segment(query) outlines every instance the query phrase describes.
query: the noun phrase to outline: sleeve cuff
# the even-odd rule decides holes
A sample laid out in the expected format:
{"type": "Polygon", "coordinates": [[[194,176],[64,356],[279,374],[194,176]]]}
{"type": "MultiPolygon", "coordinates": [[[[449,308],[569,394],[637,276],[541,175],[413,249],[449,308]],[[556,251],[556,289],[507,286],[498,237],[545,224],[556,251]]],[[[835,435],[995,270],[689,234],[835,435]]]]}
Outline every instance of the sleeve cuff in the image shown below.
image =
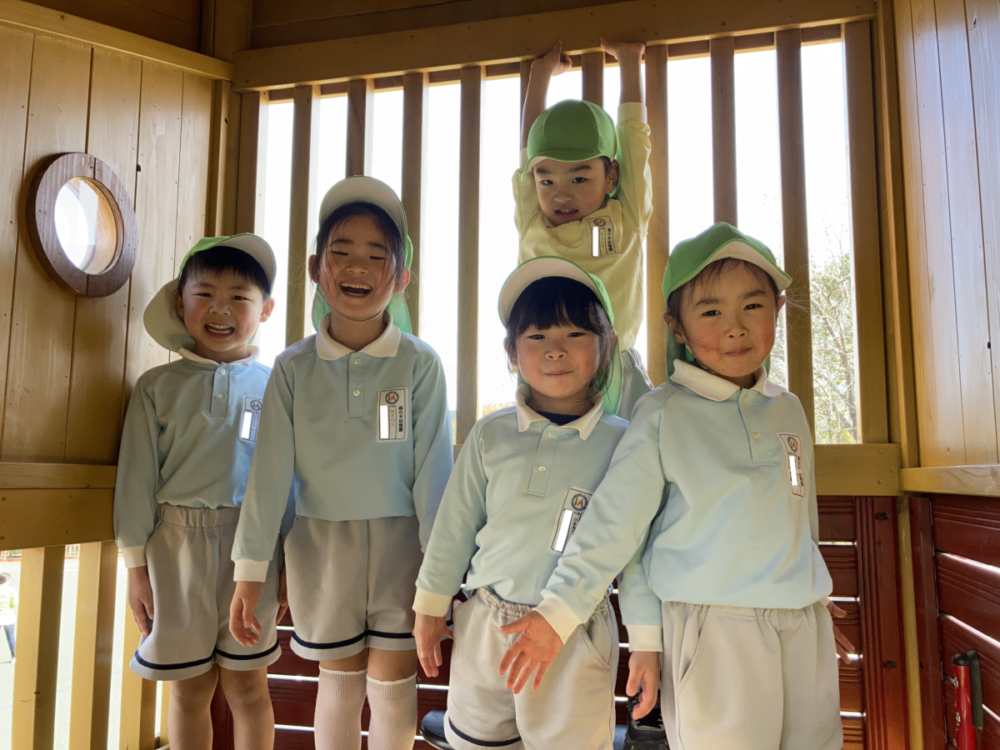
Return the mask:
{"type": "Polygon", "coordinates": [[[125,567],[128,569],[146,566],[147,564],[144,549],[144,545],[124,548],[121,550],[124,558],[125,567]]]}
{"type": "Polygon", "coordinates": [[[235,566],[234,581],[265,582],[270,561],[257,561],[241,559],[235,561],[235,566]]]}
{"type": "Polygon", "coordinates": [[[446,616],[453,597],[449,595],[436,594],[417,588],[414,602],[412,607],[415,612],[434,617],[441,617],[446,616]]]}
{"type": "Polygon", "coordinates": [[[627,102],[619,105],[618,116],[618,122],[623,122],[629,120],[638,121],[643,123],[647,123],[647,109],[644,104],[637,102],[627,102]]]}
{"type": "Polygon", "coordinates": [[[566,604],[557,598],[543,596],[543,601],[535,608],[549,623],[559,636],[564,644],[579,625],[584,624],[566,604]]]}
{"type": "Polygon", "coordinates": [[[663,652],[663,644],[662,627],[651,625],[626,625],[629,641],[629,652],[643,651],[650,652],[663,652]]]}

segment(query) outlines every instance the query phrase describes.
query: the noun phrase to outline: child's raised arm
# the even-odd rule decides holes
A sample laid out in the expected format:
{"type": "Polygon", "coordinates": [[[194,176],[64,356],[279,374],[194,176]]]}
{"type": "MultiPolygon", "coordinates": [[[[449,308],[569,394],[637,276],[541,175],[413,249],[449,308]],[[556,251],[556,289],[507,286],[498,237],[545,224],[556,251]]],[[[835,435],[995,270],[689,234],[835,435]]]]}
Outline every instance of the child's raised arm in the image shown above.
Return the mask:
{"type": "Polygon", "coordinates": [[[562,41],[557,41],[546,55],[532,61],[527,90],[522,115],[521,138],[521,149],[526,148],[531,127],[539,115],[545,110],[547,91],[551,77],[558,75],[569,70],[572,64],[569,57],[562,55],[562,41]]]}
{"type": "Polygon", "coordinates": [[[645,44],[641,42],[613,42],[601,37],[601,43],[602,49],[616,58],[619,63],[621,82],[620,103],[644,103],[644,97],[640,71],[640,66],[645,48],[645,44]]]}

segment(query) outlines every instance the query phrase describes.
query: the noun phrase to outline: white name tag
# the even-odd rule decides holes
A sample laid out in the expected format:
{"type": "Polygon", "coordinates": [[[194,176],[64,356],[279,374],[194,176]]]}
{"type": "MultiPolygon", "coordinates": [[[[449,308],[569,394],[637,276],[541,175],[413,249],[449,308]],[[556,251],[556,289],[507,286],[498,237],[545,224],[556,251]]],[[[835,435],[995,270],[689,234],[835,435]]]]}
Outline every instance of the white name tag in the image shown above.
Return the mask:
{"type": "Polygon", "coordinates": [[[587,220],[592,229],[592,252],[594,258],[615,254],[616,250],[614,244],[614,226],[609,216],[591,218],[587,220]]]}
{"type": "Polygon", "coordinates": [[[799,497],[803,497],[806,491],[804,474],[802,467],[802,451],[801,438],[795,433],[777,433],[786,453],[792,494],[799,497]]]}
{"type": "Polygon", "coordinates": [[[593,492],[574,487],[570,487],[566,494],[555,523],[549,549],[554,553],[562,554],[570,537],[578,526],[584,512],[588,506],[593,492]]]}
{"type": "Polygon", "coordinates": [[[262,405],[262,399],[258,397],[244,396],[244,408],[241,418],[239,435],[240,439],[248,442],[255,443],[257,435],[261,409],[262,405]]]}
{"type": "Polygon", "coordinates": [[[378,441],[382,442],[403,440],[407,439],[409,417],[408,412],[408,388],[392,388],[379,391],[377,405],[378,415],[378,441]]]}

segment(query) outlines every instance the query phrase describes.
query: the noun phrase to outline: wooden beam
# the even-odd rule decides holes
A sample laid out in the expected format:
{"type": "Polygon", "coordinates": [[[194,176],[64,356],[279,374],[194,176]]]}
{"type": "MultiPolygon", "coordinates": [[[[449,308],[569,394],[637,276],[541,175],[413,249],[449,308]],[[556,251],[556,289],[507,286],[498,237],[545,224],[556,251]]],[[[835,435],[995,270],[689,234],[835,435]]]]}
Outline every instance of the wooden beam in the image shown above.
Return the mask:
{"type": "Polygon", "coordinates": [[[734,37],[719,37],[711,40],[712,126],[713,138],[714,217],[716,222],[723,221],[737,226],[737,183],[734,61],[735,43],[734,37]]]}
{"type": "Polygon", "coordinates": [[[669,251],[669,212],[667,82],[667,44],[647,46],[645,54],[645,79],[647,114],[652,147],[650,158],[652,201],[653,208],[647,231],[645,279],[647,354],[646,368],[654,388],[666,381],[666,358],[665,336],[670,335],[662,319],[665,308],[661,287],[669,251]]]}
{"type": "Polygon", "coordinates": [[[651,42],[701,39],[718,35],[718,18],[726,19],[725,36],[802,26],[824,25],[874,17],[876,9],[874,0],[820,0],[816,2],[788,4],[782,0],[763,0],[751,3],[734,0],[711,0],[707,3],[664,3],[657,0],[636,0],[590,7],[586,13],[571,9],[435,27],[244,51],[235,54],[237,90],[264,89],[382,75],[395,75],[418,69],[434,70],[475,63],[501,63],[532,57],[552,45],[552,29],[559,29],[567,55],[599,47],[598,30],[609,38],[635,38],[651,42]]]}
{"type": "Polygon", "coordinates": [[[0,25],[22,29],[46,36],[81,42],[91,46],[120,52],[149,61],[158,62],[188,72],[214,79],[233,80],[233,64],[108,26],[22,0],[0,0],[0,25]]]}
{"type": "Polygon", "coordinates": [[[462,69],[459,165],[459,246],[458,289],[458,368],[456,442],[463,442],[478,418],[478,287],[480,155],[482,66],[471,66],[462,69]]]}
{"type": "Polygon", "coordinates": [[[11,745],[15,748],[53,748],[63,579],[65,548],[61,546],[42,548],[22,549],[17,630],[17,665],[14,674],[11,745]]]}
{"type": "Polygon", "coordinates": [[[824,445],[815,445],[816,477],[817,493],[821,495],[860,496],[891,496],[899,493],[900,451],[898,445],[888,444],[824,445]]]}
{"type": "Polygon", "coordinates": [[[520,111],[523,111],[524,103],[526,98],[531,69],[532,59],[526,59],[519,62],[520,88],[520,111]]]}
{"type": "Polygon", "coordinates": [[[419,335],[420,305],[420,266],[422,218],[427,172],[424,168],[429,131],[428,124],[429,109],[427,73],[415,72],[404,75],[403,129],[401,199],[406,215],[413,252],[411,267],[411,279],[407,293],[413,335],[419,335]]]}
{"type": "Polygon", "coordinates": [[[0,489],[0,549],[5,550],[114,540],[112,519],[113,489],[0,489]]]}
{"type": "Polygon", "coordinates": [[[170,682],[165,681],[161,683],[161,694],[159,710],[160,716],[160,721],[157,733],[157,746],[160,748],[166,748],[169,750],[169,718],[170,696],[170,682]]]}
{"type": "Polygon", "coordinates": [[[24,463],[0,462],[0,491],[11,489],[58,489],[115,488],[117,466],[38,463],[24,463]]]}
{"type": "Polygon", "coordinates": [[[910,493],[933,494],[956,494],[989,497],[1000,497],[1000,465],[974,465],[947,467],[926,467],[902,469],[900,473],[901,490],[910,493]]]}
{"type": "Polygon", "coordinates": [[[788,373],[789,389],[798,396],[810,427],[815,437],[809,258],[807,223],[800,42],[799,29],[778,31],[776,37],[778,89],[784,259],[785,271],[791,275],[793,282],[787,293],[790,305],[786,305],[788,373]]]}
{"type": "Polygon", "coordinates": [[[266,159],[261,159],[261,143],[266,143],[268,122],[268,103],[264,94],[257,91],[241,95],[241,106],[236,220],[236,233],[254,232],[263,227],[264,194],[266,182],[266,159]]]}
{"type": "Polygon", "coordinates": [[[310,322],[311,293],[312,285],[308,278],[307,261],[314,233],[312,230],[316,220],[315,199],[316,190],[319,129],[319,86],[300,86],[295,89],[291,170],[287,291],[286,347],[302,339],[310,322]]]}
{"type": "Polygon", "coordinates": [[[234,234],[235,230],[237,207],[237,178],[241,117],[241,95],[233,94],[231,83],[227,81],[216,81],[213,90],[212,114],[209,159],[207,224],[206,233],[217,236],[234,234]]]}
{"type": "Polygon", "coordinates": [[[601,107],[604,107],[604,78],[605,56],[603,51],[587,52],[582,55],[582,99],[593,103],[601,107]]]}
{"type": "Polygon", "coordinates": [[[357,79],[349,81],[348,90],[347,141],[346,176],[370,175],[372,167],[374,112],[374,84],[372,79],[357,79]]]}

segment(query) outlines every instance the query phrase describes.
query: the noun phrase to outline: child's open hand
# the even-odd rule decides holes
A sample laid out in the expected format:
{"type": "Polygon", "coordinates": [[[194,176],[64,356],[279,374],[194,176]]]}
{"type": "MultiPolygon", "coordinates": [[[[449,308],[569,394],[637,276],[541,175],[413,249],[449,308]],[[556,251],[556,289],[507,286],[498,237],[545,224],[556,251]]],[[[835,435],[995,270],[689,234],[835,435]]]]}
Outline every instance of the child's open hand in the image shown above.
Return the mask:
{"type": "Polygon", "coordinates": [[[614,56],[620,63],[623,59],[630,60],[640,60],[645,50],[645,44],[641,42],[626,42],[610,41],[601,36],[601,46],[604,51],[614,56]]]}
{"type": "Polygon", "coordinates": [[[545,73],[550,76],[556,76],[569,70],[572,66],[571,59],[567,56],[562,55],[562,41],[557,41],[550,50],[543,56],[532,61],[532,72],[541,73],[545,73]]]}
{"type": "MultiPolygon", "coordinates": [[[[838,627],[834,623],[833,630],[838,658],[845,663],[849,664],[852,660],[851,654],[855,652],[855,647],[846,636],[842,633],[838,627]]],[[[833,618],[844,618],[849,614],[831,601],[826,604],[828,610],[833,618]]]]}
{"type": "Polygon", "coordinates": [[[154,613],[154,601],[147,566],[128,568],[128,602],[137,625],[143,635],[150,635],[154,613]]]}
{"type": "Polygon", "coordinates": [[[505,635],[521,634],[505,653],[500,663],[499,674],[504,675],[510,670],[505,686],[512,689],[515,694],[519,694],[535,671],[532,689],[537,690],[548,667],[556,658],[563,644],[559,636],[545,618],[536,611],[531,611],[514,622],[499,628],[500,632],[505,635]]]}
{"type": "Polygon", "coordinates": [[[661,665],[659,652],[638,651],[631,653],[629,661],[629,676],[626,688],[626,694],[630,696],[636,695],[641,687],[642,693],[639,703],[632,708],[632,718],[639,719],[647,715],[656,705],[660,680],[661,665]]]}
{"type": "Polygon", "coordinates": [[[287,583],[286,568],[283,566],[280,573],[278,600],[279,606],[275,622],[280,624],[288,610],[287,583]]]}
{"type": "Polygon", "coordinates": [[[445,617],[436,617],[420,613],[416,613],[415,625],[412,633],[416,641],[417,654],[422,668],[425,674],[430,677],[437,677],[442,663],[441,637],[453,638],[453,631],[447,626],[445,617]]]}
{"type": "Polygon", "coordinates": [[[230,610],[230,630],[237,642],[245,646],[255,645],[259,640],[261,626],[254,613],[256,605],[259,600],[262,586],[261,582],[243,581],[238,581],[230,610]]]}

